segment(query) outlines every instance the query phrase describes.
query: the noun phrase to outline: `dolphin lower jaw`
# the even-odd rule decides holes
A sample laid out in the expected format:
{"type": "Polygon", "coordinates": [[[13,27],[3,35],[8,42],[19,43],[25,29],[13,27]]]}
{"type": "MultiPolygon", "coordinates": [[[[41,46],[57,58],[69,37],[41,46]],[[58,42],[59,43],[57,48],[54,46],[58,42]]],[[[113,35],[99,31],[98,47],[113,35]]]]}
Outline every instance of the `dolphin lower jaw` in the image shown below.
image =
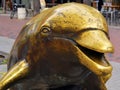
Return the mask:
{"type": "Polygon", "coordinates": [[[104,62],[103,61],[102,62],[103,58],[102,59],[101,61],[100,59],[99,62],[97,62],[98,60],[93,60],[83,52],[81,51],[79,47],[75,45],[75,47],[77,50],[77,52],[76,53],[79,59],[79,62],[86,67],[91,71],[97,75],[97,76],[101,77],[104,83],[110,78],[112,70],[112,67],[108,61],[104,58],[104,62]],[[103,63],[104,63],[106,65],[103,65],[103,63]]]}
{"type": "MultiPolygon", "coordinates": [[[[76,55],[78,56],[79,60],[79,62],[87,68],[97,76],[99,80],[98,82],[100,83],[100,90],[107,90],[105,84],[107,80],[111,77],[112,67],[108,61],[104,58],[104,62],[101,60],[100,59],[98,63],[98,60],[93,60],[83,52],[81,50],[78,46],[75,45],[75,47],[77,50],[76,55]]],[[[102,57],[101,59],[103,59],[102,57]]]]}

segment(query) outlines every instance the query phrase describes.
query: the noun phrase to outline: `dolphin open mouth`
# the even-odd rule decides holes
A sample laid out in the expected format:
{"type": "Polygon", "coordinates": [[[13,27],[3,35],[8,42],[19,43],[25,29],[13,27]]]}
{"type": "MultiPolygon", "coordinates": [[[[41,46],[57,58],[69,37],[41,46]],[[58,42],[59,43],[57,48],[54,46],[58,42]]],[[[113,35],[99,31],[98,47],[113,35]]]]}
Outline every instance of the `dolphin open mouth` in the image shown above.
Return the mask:
{"type": "Polygon", "coordinates": [[[105,81],[109,79],[107,78],[111,78],[110,77],[110,75],[112,71],[112,67],[105,57],[104,55],[105,54],[94,50],[89,49],[82,46],[74,40],[70,38],[64,38],[58,37],[54,37],[54,39],[63,39],[72,43],[70,44],[73,44],[73,48],[74,47],[76,51],[74,51],[78,58],[79,58],[79,62],[86,67],[91,71],[97,75],[100,76],[109,76],[109,77],[106,77],[105,81]]]}
{"type": "Polygon", "coordinates": [[[97,81],[100,83],[100,87],[98,88],[102,88],[99,90],[106,90],[106,88],[105,84],[107,80],[111,77],[112,67],[105,57],[104,54],[105,53],[98,52],[84,47],[80,45],[75,41],[74,40],[70,40],[74,45],[78,52],[77,51],[77,55],[80,59],[79,60],[80,63],[86,67],[92,72],[93,72],[96,78],[97,75],[99,80],[97,81]]]}
{"type": "Polygon", "coordinates": [[[79,58],[79,62],[86,67],[92,72],[96,75],[100,77],[101,81],[104,83],[111,77],[112,67],[105,57],[104,54],[105,53],[97,52],[97,51],[86,48],[80,45],[74,40],[68,39],[74,46],[77,50],[76,53],[76,54],[78,57],[79,58]]]}
{"type": "Polygon", "coordinates": [[[78,44],[74,41],[76,43],[75,47],[76,47],[78,51],[77,54],[80,59],[80,62],[89,69],[97,75],[106,75],[111,73],[112,71],[112,67],[105,57],[104,54],[105,53],[101,53],[87,48],[83,47],[82,46],[78,44]]]}
{"type": "Polygon", "coordinates": [[[85,48],[79,45],[78,44],[79,49],[88,57],[93,61],[98,64],[106,67],[110,65],[109,64],[104,55],[104,53],[96,52],[96,51],[85,48]]]}
{"type": "Polygon", "coordinates": [[[83,52],[84,54],[85,55],[94,62],[104,67],[110,66],[110,64],[107,60],[104,55],[104,53],[98,52],[84,47],[78,44],[76,41],[72,40],[69,39],[69,41],[73,43],[75,46],[79,48],[79,50],[83,52]]]}

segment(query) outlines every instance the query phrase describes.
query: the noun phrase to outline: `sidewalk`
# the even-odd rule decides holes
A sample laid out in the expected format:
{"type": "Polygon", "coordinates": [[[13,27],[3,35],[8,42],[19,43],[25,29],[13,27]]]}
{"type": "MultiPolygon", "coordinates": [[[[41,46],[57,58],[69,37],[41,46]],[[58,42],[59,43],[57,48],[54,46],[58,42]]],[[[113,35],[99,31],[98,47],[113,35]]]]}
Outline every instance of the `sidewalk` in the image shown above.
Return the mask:
{"type": "MultiPolygon", "coordinates": [[[[21,20],[15,19],[17,18],[11,19],[10,20],[9,16],[6,16],[0,15],[0,51],[2,51],[6,53],[10,53],[10,51],[13,45],[14,41],[22,28],[27,21],[29,21],[29,19],[21,20]]],[[[120,68],[120,27],[110,26],[109,25],[109,29],[110,39],[114,46],[115,50],[114,54],[106,54],[106,56],[110,61],[113,67],[113,74],[111,78],[106,84],[106,85],[108,89],[109,90],[119,90],[120,86],[120,70],[119,72],[120,68]]],[[[6,65],[0,65],[0,74],[1,76],[1,72],[6,72],[6,65]]]]}

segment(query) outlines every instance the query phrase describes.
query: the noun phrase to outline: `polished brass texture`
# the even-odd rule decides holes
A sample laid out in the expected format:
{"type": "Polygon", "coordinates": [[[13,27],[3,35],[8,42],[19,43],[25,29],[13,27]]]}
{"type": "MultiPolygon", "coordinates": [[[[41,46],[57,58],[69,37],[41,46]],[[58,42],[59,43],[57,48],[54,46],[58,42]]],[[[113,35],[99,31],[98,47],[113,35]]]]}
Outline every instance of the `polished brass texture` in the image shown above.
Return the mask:
{"type": "MultiPolygon", "coordinates": [[[[99,11],[93,8],[83,4],[71,3],[64,4],[59,5],[49,9],[44,10],[38,15],[31,19],[24,27],[16,40],[11,52],[8,65],[8,69],[10,69],[6,75],[1,79],[0,83],[6,83],[0,85],[1,88],[10,87],[10,90],[29,90],[34,89],[32,90],[46,89],[50,88],[55,90],[59,90],[59,87],[67,86],[72,85],[78,86],[84,90],[106,90],[105,83],[111,77],[112,67],[109,62],[105,59],[104,53],[111,53],[114,51],[111,43],[109,39],[108,31],[108,27],[106,21],[99,11]],[[22,63],[20,62],[24,62],[22,67],[14,71],[12,70],[16,69],[16,64],[19,67],[18,63],[22,63]],[[14,73],[11,75],[11,71],[14,73]],[[20,70],[20,73],[16,73],[19,72],[20,70]],[[23,75],[21,78],[22,73],[23,75]]],[[[65,90],[71,90],[70,88],[65,90]]]]}
{"type": "Polygon", "coordinates": [[[18,80],[24,77],[28,74],[29,67],[28,66],[28,62],[27,64],[25,60],[21,60],[23,61],[17,63],[6,73],[2,79],[0,79],[0,90],[4,90],[9,87],[10,84],[13,83],[14,83],[14,81],[18,80]]]}

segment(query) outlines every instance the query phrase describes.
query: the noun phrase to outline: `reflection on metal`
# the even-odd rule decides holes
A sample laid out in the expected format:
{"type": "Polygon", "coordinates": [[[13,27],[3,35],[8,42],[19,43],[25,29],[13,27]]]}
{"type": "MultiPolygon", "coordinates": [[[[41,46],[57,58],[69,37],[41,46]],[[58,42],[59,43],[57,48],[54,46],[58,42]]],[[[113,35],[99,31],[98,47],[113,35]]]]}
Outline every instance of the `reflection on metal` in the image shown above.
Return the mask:
{"type": "Polygon", "coordinates": [[[1,81],[0,84],[0,90],[2,89],[3,90],[9,87],[9,85],[13,82],[14,84],[14,81],[21,79],[21,78],[26,76],[28,72],[29,67],[28,66],[28,62],[27,64],[25,60],[22,60],[22,61],[15,64],[4,76],[0,81],[1,81]]]}
{"type": "Polygon", "coordinates": [[[31,19],[24,27],[16,40],[11,52],[8,65],[8,72],[3,77],[0,81],[0,90],[3,90],[10,87],[10,90],[27,90],[31,89],[35,90],[44,89],[44,90],[49,89],[59,90],[60,88],[64,88],[64,90],[70,90],[74,88],[78,88],[81,90],[106,90],[105,83],[111,77],[112,67],[109,63],[104,56],[104,53],[109,53],[113,52],[113,47],[109,39],[108,31],[108,27],[104,18],[97,10],[93,8],[86,5],[74,3],[69,3],[60,5],[54,7],[43,11],[38,15],[31,19]]]}

